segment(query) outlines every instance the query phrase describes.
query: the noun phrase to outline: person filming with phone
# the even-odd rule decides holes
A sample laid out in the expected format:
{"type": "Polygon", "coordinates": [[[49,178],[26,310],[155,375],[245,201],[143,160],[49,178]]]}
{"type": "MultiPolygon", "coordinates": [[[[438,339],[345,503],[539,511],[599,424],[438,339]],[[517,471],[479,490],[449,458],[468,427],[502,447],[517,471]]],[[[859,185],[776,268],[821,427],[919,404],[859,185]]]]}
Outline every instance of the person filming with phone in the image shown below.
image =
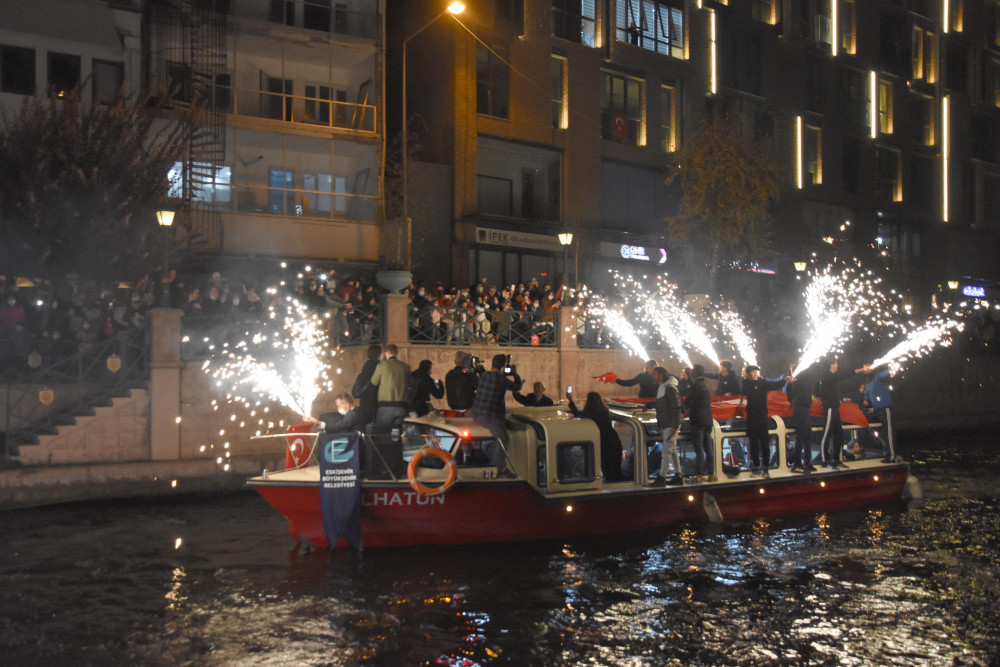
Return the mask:
{"type": "Polygon", "coordinates": [[[509,438],[506,426],[506,391],[517,392],[522,388],[523,382],[507,355],[500,354],[493,356],[490,370],[482,375],[478,381],[478,388],[470,412],[475,422],[487,429],[494,437],[498,443],[484,443],[484,451],[490,457],[491,465],[497,466],[497,477],[514,477],[516,473],[508,468],[509,460],[507,453],[509,438]]]}

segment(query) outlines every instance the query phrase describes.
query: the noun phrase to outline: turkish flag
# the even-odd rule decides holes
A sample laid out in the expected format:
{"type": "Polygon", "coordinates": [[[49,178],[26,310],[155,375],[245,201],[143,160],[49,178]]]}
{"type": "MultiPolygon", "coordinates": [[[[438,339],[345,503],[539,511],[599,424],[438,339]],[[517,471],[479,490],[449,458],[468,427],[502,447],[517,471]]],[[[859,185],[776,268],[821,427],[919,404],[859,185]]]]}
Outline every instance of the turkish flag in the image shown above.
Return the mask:
{"type": "Polygon", "coordinates": [[[627,142],[629,138],[628,118],[623,112],[613,112],[612,115],[613,137],[618,141],[627,142]]]}

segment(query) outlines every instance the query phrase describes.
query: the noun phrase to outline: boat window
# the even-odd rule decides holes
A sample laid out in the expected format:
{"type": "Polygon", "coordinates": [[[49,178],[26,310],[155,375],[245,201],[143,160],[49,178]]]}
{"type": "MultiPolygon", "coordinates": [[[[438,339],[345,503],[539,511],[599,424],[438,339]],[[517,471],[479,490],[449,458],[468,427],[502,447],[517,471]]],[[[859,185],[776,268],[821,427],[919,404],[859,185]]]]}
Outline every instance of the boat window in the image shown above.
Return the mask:
{"type": "Polygon", "coordinates": [[[581,442],[561,442],[557,444],[556,452],[557,474],[561,484],[592,481],[595,477],[594,452],[594,444],[588,440],[581,442]]]}
{"type": "Polygon", "coordinates": [[[622,472],[626,479],[634,479],[635,475],[634,457],[637,438],[637,434],[636,429],[631,422],[612,419],[612,424],[621,441],[623,453],[623,459],[622,472]]]}
{"type": "Polygon", "coordinates": [[[541,488],[547,488],[547,471],[546,448],[544,445],[539,445],[536,450],[537,476],[537,485],[541,488]]]}
{"type": "Polygon", "coordinates": [[[502,453],[495,438],[464,438],[459,440],[458,446],[452,454],[459,468],[488,467],[492,465],[488,451],[498,451],[502,457],[502,453]]]}
{"type": "Polygon", "coordinates": [[[843,460],[862,460],[872,458],[881,458],[883,454],[883,446],[880,438],[869,428],[844,426],[844,442],[842,453],[843,460]]]}
{"type": "MultiPolygon", "coordinates": [[[[405,423],[403,434],[403,460],[408,461],[417,451],[426,446],[435,446],[446,450],[454,455],[453,448],[458,439],[458,435],[448,431],[424,424],[405,423]]],[[[443,466],[439,459],[425,459],[423,463],[428,463],[432,467],[439,467],[443,466]],[[441,465],[435,466],[434,461],[441,465]]]]}

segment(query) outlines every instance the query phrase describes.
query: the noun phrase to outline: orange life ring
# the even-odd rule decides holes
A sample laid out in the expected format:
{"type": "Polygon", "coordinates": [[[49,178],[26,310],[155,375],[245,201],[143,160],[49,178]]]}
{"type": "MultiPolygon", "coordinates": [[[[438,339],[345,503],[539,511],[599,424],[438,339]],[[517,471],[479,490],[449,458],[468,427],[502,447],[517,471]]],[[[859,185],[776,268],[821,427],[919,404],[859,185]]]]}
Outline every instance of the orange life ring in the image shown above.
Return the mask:
{"type": "Polygon", "coordinates": [[[411,457],[407,470],[407,477],[411,486],[415,491],[424,496],[436,496],[444,493],[457,481],[457,465],[449,453],[445,450],[438,447],[427,446],[421,449],[411,457]],[[432,488],[425,485],[416,479],[416,469],[419,463],[425,456],[433,456],[443,461],[446,465],[448,472],[447,478],[441,486],[432,488]]]}

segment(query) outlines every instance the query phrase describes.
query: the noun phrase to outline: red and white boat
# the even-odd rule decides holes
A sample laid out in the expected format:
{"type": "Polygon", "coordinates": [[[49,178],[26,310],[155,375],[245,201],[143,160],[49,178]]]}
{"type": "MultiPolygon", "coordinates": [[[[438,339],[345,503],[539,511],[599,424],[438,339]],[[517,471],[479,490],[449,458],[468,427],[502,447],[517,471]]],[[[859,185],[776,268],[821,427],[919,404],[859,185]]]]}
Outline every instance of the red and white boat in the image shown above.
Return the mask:
{"type": "MultiPolygon", "coordinates": [[[[772,415],[770,435],[773,455],[768,478],[754,477],[745,465],[745,422],[724,405],[717,406],[717,417],[714,427],[716,481],[693,482],[678,486],[654,487],[650,483],[658,468],[655,452],[660,438],[653,412],[642,406],[620,405],[612,408],[612,420],[624,446],[627,481],[603,482],[600,473],[600,438],[592,420],[572,417],[564,407],[517,408],[508,415],[509,453],[517,478],[499,478],[482,451],[493,439],[470,418],[433,416],[406,420],[401,438],[365,438],[361,486],[361,527],[364,547],[465,544],[567,538],[638,531],[683,522],[823,512],[896,501],[921,493],[905,462],[883,463],[881,450],[845,463],[847,467],[804,474],[791,472],[785,462],[795,432],[782,416],[772,415]],[[414,457],[426,459],[427,453],[451,461],[442,468],[408,464],[414,457]]],[[[286,470],[256,476],[247,482],[288,519],[291,536],[317,546],[329,546],[322,519],[319,466],[301,456],[306,434],[299,433],[286,470]]],[[[844,424],[845,447],[866,436],[867,424],[844,424]]],[[[683,472],[693,467],[694,455],[683,429],[679,443],[683,472]]],[[[820,436],[820,424],[815,425],[814,441],[820,436]]]]}

